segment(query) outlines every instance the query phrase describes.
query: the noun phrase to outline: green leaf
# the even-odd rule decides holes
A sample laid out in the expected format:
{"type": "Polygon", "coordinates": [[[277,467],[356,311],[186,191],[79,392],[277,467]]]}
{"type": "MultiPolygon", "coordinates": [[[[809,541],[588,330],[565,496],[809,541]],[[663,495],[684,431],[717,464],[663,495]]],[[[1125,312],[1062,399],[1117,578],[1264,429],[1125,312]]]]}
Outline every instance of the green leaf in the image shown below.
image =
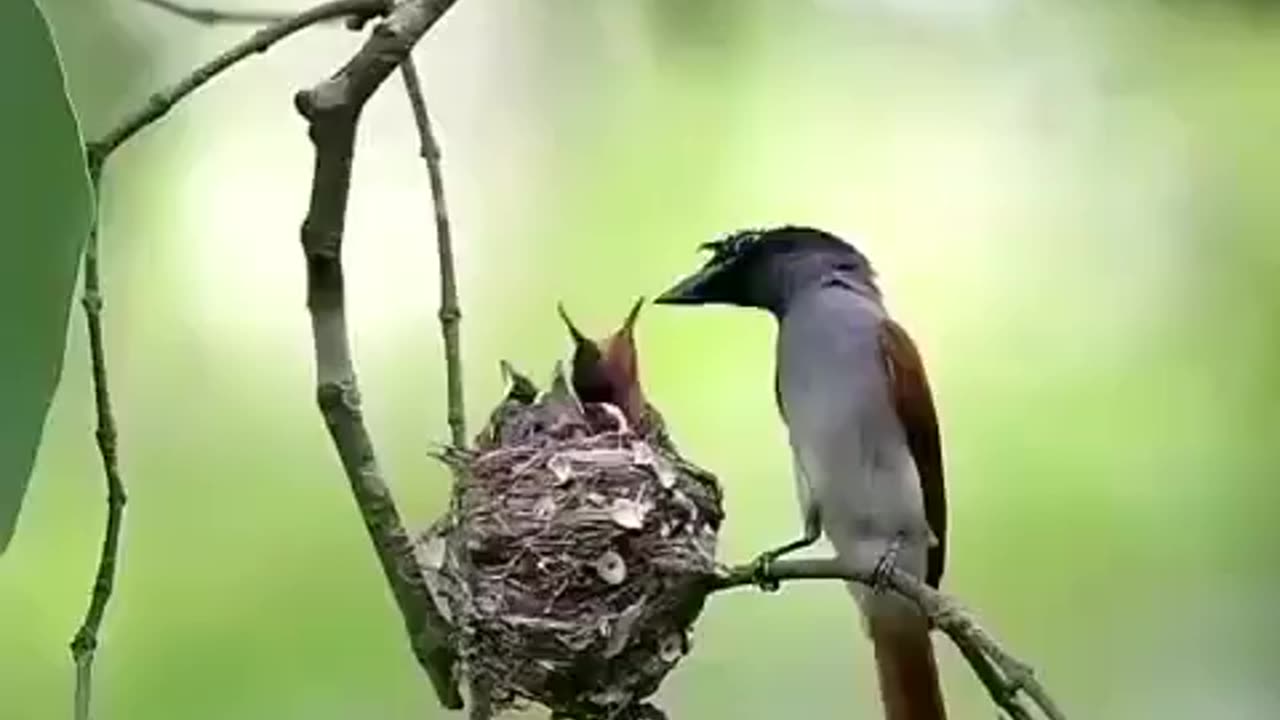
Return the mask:
{"type": "Polygon", "coordinates": [[[0,68],[4,68],[4,112],[0,114],[0,433],[0,553],[9,545],[36,456],[48,410],[61,374],[67,328],[81,254],[92,221],[93,199],[78,124],[67,95],[57,51],[43,14],[31,0],[0,0],[0,68]]]}

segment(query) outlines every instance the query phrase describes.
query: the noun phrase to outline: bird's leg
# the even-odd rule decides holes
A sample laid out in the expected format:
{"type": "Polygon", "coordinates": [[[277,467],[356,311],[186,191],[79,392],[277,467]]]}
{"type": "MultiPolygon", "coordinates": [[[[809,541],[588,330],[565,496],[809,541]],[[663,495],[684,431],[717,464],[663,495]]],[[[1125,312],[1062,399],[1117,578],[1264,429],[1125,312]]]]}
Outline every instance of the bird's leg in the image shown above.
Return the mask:
{"type": "Polygon", "coordinates": [[[772,575],[771,570],[772,563],[782,556],[807,547],[817,542],[821,536],[821,524],[819,514],[815,508],[805,514],[804,531],[803,537],[762,553],[753,562],[753,577],[756,583],[762,590],[770,592],[779,590],[780,584],[772,575]]]}
{"type": "Polygon", "coordinates": [[[903,533],[898,533],[894,537],[889,546],[877,563],[872,575],[872,587],[877,592],[882,592],[889,586],[889,579],[896,565],[896,560],[904,541],[903,533]]]}

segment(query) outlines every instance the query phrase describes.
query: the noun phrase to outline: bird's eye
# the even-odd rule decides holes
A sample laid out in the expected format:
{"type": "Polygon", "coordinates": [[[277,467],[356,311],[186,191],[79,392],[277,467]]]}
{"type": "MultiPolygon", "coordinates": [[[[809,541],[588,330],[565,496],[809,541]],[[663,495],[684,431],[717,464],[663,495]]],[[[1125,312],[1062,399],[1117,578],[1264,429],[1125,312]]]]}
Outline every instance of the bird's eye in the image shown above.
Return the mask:
{"type": "Polygon", "coordinates": [[[846,272],[855,272],[859,269],[857,263],[850,261],[840,261],[834,264],[833,269],[837,271],[846,272]]]}

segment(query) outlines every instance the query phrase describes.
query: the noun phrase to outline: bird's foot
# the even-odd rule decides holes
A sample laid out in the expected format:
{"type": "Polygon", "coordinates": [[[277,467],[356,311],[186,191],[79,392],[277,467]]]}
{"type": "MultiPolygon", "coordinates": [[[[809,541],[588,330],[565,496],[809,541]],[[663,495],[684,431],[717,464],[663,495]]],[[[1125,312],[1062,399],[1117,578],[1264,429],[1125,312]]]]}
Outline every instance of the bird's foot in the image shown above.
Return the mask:
{"type": "Polygon", "coordinates": [[[772,564],[777,558],[777,553],[771,551],[762,553],[752,562],[752,580],[762,590],[766,592],[774,592],[780,589],[780,583],[772,574],[772,564]]]}
{"type": "Polygon", "coordinates": [[[883,592],[890,587],[890,579],[896,567],[896,561],[903,542],[903,535],[897,535],[890,544],[888,548],[878,561],[872,574],[872,585],[874,592],[883,592]]]}

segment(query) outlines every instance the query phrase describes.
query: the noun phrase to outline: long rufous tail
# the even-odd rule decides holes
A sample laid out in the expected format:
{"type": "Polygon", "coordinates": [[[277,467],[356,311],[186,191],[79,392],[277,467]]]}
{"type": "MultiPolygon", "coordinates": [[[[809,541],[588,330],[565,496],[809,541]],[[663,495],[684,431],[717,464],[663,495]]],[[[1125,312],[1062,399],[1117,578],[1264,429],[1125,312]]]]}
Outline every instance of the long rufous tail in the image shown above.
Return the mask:
{"type": "Polygon", "coordinates": [[[867,599],[865,606],[867,630],[873,645],[878,675],[880,692],[886,720],[945,720],[946,713],[927,619],[902,599],[885,594],[867,599]]]}

